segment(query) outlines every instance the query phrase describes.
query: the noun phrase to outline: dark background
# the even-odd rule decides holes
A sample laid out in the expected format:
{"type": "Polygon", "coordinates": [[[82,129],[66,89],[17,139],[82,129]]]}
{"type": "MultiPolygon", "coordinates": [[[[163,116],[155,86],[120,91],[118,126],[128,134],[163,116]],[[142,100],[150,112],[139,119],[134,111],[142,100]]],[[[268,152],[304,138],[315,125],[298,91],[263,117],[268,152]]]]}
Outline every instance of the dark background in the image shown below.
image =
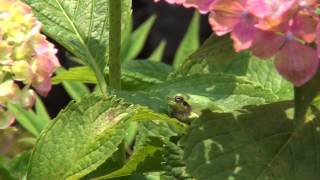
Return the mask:
{"type": "MultiPolygon", "coordinates": [[[[188,9],[178,6],[174,5],[170,5],[163,2],[158,3],[154,3],[153,0],[133,0],[133,28],[136,28],[153,14],[157,15],[156,21],[153,27],[143,50],[137,59],[143,59],[149,56],[153,50],[157,47],[161,40],[165,39],[167,43],[164,56],[163,58],[165,63],[171,64],[175,52],[188,27],[191,18],[194,12],[194,9],[188,9]]],[[[49,94],[47,98],[42,98],[49,112],[51,117],[55,117],[59,111],[67,105],[70,100],[69,96],[64,90],[62,86],[54,86],[49,94]]],[[[206,15],[202,15],[201,20],[201,34],[200,32],[201,42],[210,36],[211,32],[206,15]]],[[[56,46],[59,50],[58,54],[60,62],[64,67],[69,67],[73,65],[67,59],[65,50],[60,46],[57,43],[56,46]]]]}

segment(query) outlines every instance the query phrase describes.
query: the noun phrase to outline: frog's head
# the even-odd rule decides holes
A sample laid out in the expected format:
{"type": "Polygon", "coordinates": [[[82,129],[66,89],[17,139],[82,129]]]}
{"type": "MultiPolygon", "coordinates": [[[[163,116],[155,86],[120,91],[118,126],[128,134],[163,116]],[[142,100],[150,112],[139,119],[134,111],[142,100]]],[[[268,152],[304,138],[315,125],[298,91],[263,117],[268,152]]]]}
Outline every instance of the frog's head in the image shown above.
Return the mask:
{"type": "Polygon", "coordinates": [[[167,98],[168,102],[168,105],[171,110],[178,112],[190,112],[191,110],[191,106],[186,102],[184,97],[180,95],[175,95],[177,96],[169,97],[167,98]]]}

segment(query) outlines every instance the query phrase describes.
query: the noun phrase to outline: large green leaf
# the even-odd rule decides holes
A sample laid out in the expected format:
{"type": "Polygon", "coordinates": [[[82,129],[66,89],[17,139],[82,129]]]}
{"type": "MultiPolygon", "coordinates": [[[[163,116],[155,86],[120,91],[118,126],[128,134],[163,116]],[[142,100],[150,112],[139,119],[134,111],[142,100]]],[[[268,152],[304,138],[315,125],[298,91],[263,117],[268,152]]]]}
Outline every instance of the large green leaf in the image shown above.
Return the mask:
{"type": "Polygon", "coordinates": [[[163,143],[160,138],[159,138],[153,137],[155,138],[149,138],[143,142],[140,141],[136,149],[135,147],[134,151],[129,160],[122,168],[111,173],[107,175],[97,178],[95,179],[109,179],[132,175],[135,174],[141,174],[146,172],[150,172],[157,171],[161,170],[161,152],[163,149],[163,143]]]}
{"type": "Polygon", "coordinates": [[[217,61],[224,62],[232,60],[236,58],[238,54],[234,52],[232,45],[232,41],[227,36],[219,37],[214,37],[212,36],[204,42],[204,43],[197,51],[190,55],[178,69],[172,75],[171,73],[170,79],[174,79],[178,77],[182,77],[193,74],[199,74],[210,73],[210,71],[207,67],[208,63],[217,61]]]}
{"type": "MultiPolygon", "coordinates": [[[[167,77],[172,71],[172,67],[163,63],[159,62],[155,62],[144,60],[139,60],[135,61],[130,61],[123,64],[122,69],[122,74],[121,78],[122,84],[122,89],[127,90],[141,90],[156,84],[159,84],[165,81],[167,77]]],[[[53,83],[56,84],[60,83],[64,81],[77,81],[87,83],[96,83],[96,80],[92,71],[87,67],[74,67],[76,68],[71,68],[67,71],[59,73],[58,75],[53,78],[53,83]]],[[[108,68],[106,68],[106,73],[108,76],[108,68]]]]}
{"type": "MultiPolygon", "coordinates": [[[[43,131],[37,143],[33,153],[29,167],[28,174],[28,179],[42,179],[46,178],[55,179],[75,179],[80,178],[88,174],[97,168],[112,156],[126,135],[130,122],[135,121],[141,123],[156,123],[153,127],[154,131],[145,130],[149,133],[155,131],[159,131],[168,136],[168,129],[174,133],[181,133],[185,131],[186,126],[175,119],[170,118],[165,115],[156,113],[144,107],[130,105],[114,97],[103,97],[96,95],[91,95],[76,103],[72,102],[64,111],[63,110],[47,129],[43,131]],[[168,124],[166,128],[159,128],[161,123],[168,124]]],[[[141,157],[141,153],[135,156],[141,157]]]]}
{"type": "Polygon", "coordinates": [[[179,46],[175,55],[175,57],[173,63],[174,68],[178,69],[188,57],[189,56],[195,51],[199,48],[200,42],[200,17],[199,13],[195,11],[194,15],[191,21],[186,33],[179,46]]]}
{"type": "Polygon", "coordinates": [[[148,107],[149,108],[156,112],[165,113],[169,112],[168,111],[168,107],[165,99],[162,98],[164,97],[154,97],[147,92],[141,91],[134,91],[136,92],[131,91],[127,91],[121,90],[123,91],[114,91],[110,92],[122,98],[123,98],[128,102],[133,104],[137,104],[148,107]]]}
{"type": "Polygon", "coordinates": [[[273,92],[242,77],[237,77],[232,75],[216,74],[208,74],[206,75],[195,75],[188,77],[180,78],[156,85],[143,91],[138,91],[134,92],[130,91],[121,91],[113,92],[118,96],[133,104],[138,104],[149,107],[151,109],[157,112],[164,113],[168,113],[167,97],[171,97],[177,94],[181,94],[189,97],[192,101],[193,109],[201,110],[204,109],[213,109],[218,106],[220,110],[229,111],[235,110],[247,105],[253,105],[262,104],[279,101],[279,99],[273,92]]]}
{"type": "MultiPolygon", "coordinates": [[[[50,0],[46,1],[42,0],[25,0],[32,8],[36,16],[44,25],[43,31],[49,36],[55,40],[88,65],[96,74],[99,83],[105,82],[103,71],[107,63],[107,57],[109,26],[108,18],[109,10],[109,0],[86,1],[82,0],[67,1],[61,0],[50,0]]],[[[131,13],[131,0],[122,0],[122,6],[123,32],[126,27],[126,23],[131,13]]]]}
{"type": "Polygon", "coordinates": [[[265,89],[268,89],[278,96],[279,99],[283,100],[292,99],[293,97],[293,86],[287,81],[282,78],[278,73],[276,69],[273,64],[273,60],[263,60],[253,56],[246,52],[236,54],[232,47],[232,43],[230,39],[226,37],[218,38],[214,37],[210,37],[202,46],[202,47],[189,57],[181,67],[175,73],[170,76],[171,79],[181,76],[191,75],[196,74],[204,74],[217,73],[230,74],[238,76],[245,76],[248,80],[252,81],[256,84],[261,86],[265,89]]]}
{"type": "MultiPolygon", "coordinates": [[[[166,123],[166,121],[163,117],[162,120],[164,122],[157,122],[143,121],[139,123],[138,130],[138,136],[137,134],[134,150],[128,161],[122,168],[104,176],[97,178],[100,179],[106,179],[127,176],[135,174],[140,174],[150,172],[156,172],[162,170],[162,155],[164,152],[164,142],[169,140],[170,137],[178,135],[179,132],[173,127],[166,123]]],[[[139,120],[141,116],[137,117],[136,115],[135,119],[139,120]]],[[[154,117],[150,119],[156,120],[157,118],[154,117]]]]}
{"type": "Polygon", "coordinates": [[[80,103],[71,103],[65,110],[61,112],[51,125],[42,133],[33,152],[28,172],[28,179],[38,180],[39,179],[76,179],[82,177],[98,167],[116,151],[118,146],[123,139],[129,124],[128,119],[132,116],[136,109],[113,97],[105,98],[93,95],[83,99],[80,103]]]}
{"type": "Polygon", "coordinates": [[[140,61],[136,61],[125,63],[123,64],[122,69],[123,67],[122,85],[124,90],[140,90],[145,89],[153,85],[162,83],[166,81],[167,77],[172,71],[173,70],[171,66],[165,64],[160,62],[155,62],[144,60],[138,60],[140,61]]]}
{"type": "Polygon", "coordinates": [[[265,103],[277,101],[279,99],[271,91],[241,77],[237,77],[232,75],[218,74],[208,74],[206,75],[195,75],[178,79],[172,80],[159,85],[154,86],[149,89],[148,88],[150,96],[155,98],[161,102],[159,103],[165,105],[168,96],[172,96],[176,94],[183,94],[191,97],[194,102],[198,102],[197,104],[203,109],[210,108],[214,104],[222,108],[222,110],[227,111],[235,110],[247,105],[263,104],[265,103]]]}
{"type": "Polygon", "coordinates": [[[292,84],[281,77],[277,71],[273,63],[272,59],[267,60],[263,60],[256,57],[252,56],[247,52],[244,52],[237,55],[235,59],[225,61],[221,61],[217,60],[208,62],[207,69],[209,69],[209,73],[222,73],[231,74],[239,76],[244,76],[255,83],[262,86],[264,89],[268,89],[270,90],[279,97],[279,99],[285,100],[293,98],[293,88],[292,84]]]}
{"type": "Polygon", "coordinates": [[[163,155],[164,160],[163,164],[165,172],[162,176],[163,176],[164,179],[169,180],[182,179],[186,180],[190,180],[194,179],[186,172],[186,165],[183,157],[184,153],[183,149],[178,145],[175,143],[168,141],[166,141],[165,146],[165,152],[163,155]]]}
{"type": "Polygon", "coordinates": [[[278,103],[254,107],[249,107],[243,111],[222,114],[209,112],[205,112],[199,120],[194,121],[189,132],[182,143],[185,149],[185,158],[187,165],[187,171],[197,179],[222,179],[255,180],[272,179],[276,180],[285,179],[295,180],[310,179],[315,180],[320,178],[320,174],[319,170],[320,164],[319,147],[320,149],[319,117],[319,113],[315,114],[316,118],[312,118],[307,122],[298,128],[293,128],[292,112],[293,102],[280,102],[278,103]]]}

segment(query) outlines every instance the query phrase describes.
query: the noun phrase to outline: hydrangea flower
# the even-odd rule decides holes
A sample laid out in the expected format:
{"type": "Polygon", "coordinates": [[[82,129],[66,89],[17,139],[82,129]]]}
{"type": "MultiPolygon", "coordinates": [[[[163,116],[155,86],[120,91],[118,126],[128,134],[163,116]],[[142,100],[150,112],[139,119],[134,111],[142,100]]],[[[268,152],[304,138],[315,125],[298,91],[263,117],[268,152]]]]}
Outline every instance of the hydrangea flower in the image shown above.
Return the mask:
{"type": "Polygon", "coordinates": [[[54,72],[60,65],[58,60],[55,54],[57,51],[52,44],[47,41],[45,36],[40,34],[41,25],[32,14],[31,8],[25,4],[17,0],[0,0],[0,129],[8,127],[14,120],[14,116],[8,112],[6,106],[10,103],[18,103],[26,108],[30,108],[33,106],[35,98],[35,93],[31,86],[42,96],[46,96],[51,88],[50,78],[54,72]]]}
{"type": "Polygon", "coordinates": [[[319,15],[315,12],[320,5],[320,2],[316,0],[210,0],[206,1],[196,0],[191,1],[185,0],[165,0],[170,3],[182,4],[187,7],[192,6],[197,8],[202,12],[210,12],[209,21],[213,30],[219,37],[230,32],[236,51],[250,50],[255,55],[261,58],[274,58],[276,67],[280,74],[286,79],[290,81],[297,86],[301,86],[311,79],[318,70],[319,66],[320,50],[320,26],[319,15]],[[313,44],[317,45],[316,49],[313,44]]]}
{"type": "Polygon", "coordinates": [[[231,38],[233,39],[234,45],[235,50],[238,52],[242,50],[248,49],[251,45],[255,36],[257,30],[254,26],[256,22],[254,16],[251,15],[246,7],[246,1],[242,0],[218,0],[212,4],[211,9],[212,11],[209,18],[210,23],[214,32],[219,36],[221,36],[231,32],[231,38]]]}

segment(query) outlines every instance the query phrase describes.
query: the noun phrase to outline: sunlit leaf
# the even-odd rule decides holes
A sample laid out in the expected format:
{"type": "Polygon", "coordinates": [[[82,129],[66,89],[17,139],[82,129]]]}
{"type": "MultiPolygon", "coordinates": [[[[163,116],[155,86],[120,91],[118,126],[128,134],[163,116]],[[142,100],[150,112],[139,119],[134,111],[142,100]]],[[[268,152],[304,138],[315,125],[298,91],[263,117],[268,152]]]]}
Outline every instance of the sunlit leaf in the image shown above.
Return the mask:
{"type": "Polygon", "coordinates": [[[72,103],[63,111],[62,111],[49,127],[42,133],[37,143],[32,156],[28,172],[28,179],[76,179],[82,177],[98,167],[116,151],[118,146],[124,138],[128,125],[128,120],[133,113],[135,108],[115,98],[104,98],[93,95],[83,99],[77,103],[72,103]]]}
{"type": "MultiPolygon", "coordinates": [[[[109,10],[109,0],[88,1],[80,0],[73,1],[53,0],[46,1],[40,0],[25,0],[32,8],[36,16],[44,25],[43,31],[49,36],[70,51],[75,56],[80,59],[94,71],[101,86],[105,86],[105,78],[103,74],[104,69],[107,64],[107,56],[109,28],[109,20],[108,16],[109,10]]],[[[122,0],[122,7],[123,31],[125,30],[127,25],[125,23],[131,14],[131,0],[122,0]]]]}
{"type": "Polygon", "coordinates": [[[292,112],[293,102],[280,102],[261,106],[251,107],[238,112],[221,114],[209,112],[204,113],[202,117],[191,125],[191,129],[183,142],[185,152],[184,156],[187,164],[187,171],[197,179],[227,179],[229,178],[242,180],[255,179],[319,179],[320,175],[318,170],[320,159],[318,155],[320,145],[319,118],[314,118],[310,121],[305,123],[298,128],[293,128],[292,112]]]}
{"type": "Polygon", "coordinates": [[[180,44],[175,55],[173,63],[174,68],[178,69],[188,57],[189,56],[195,51],[199,48],[200,42],[200,16],[198,12],[195,12],[190,24],[185,35],[180,44]]]}

